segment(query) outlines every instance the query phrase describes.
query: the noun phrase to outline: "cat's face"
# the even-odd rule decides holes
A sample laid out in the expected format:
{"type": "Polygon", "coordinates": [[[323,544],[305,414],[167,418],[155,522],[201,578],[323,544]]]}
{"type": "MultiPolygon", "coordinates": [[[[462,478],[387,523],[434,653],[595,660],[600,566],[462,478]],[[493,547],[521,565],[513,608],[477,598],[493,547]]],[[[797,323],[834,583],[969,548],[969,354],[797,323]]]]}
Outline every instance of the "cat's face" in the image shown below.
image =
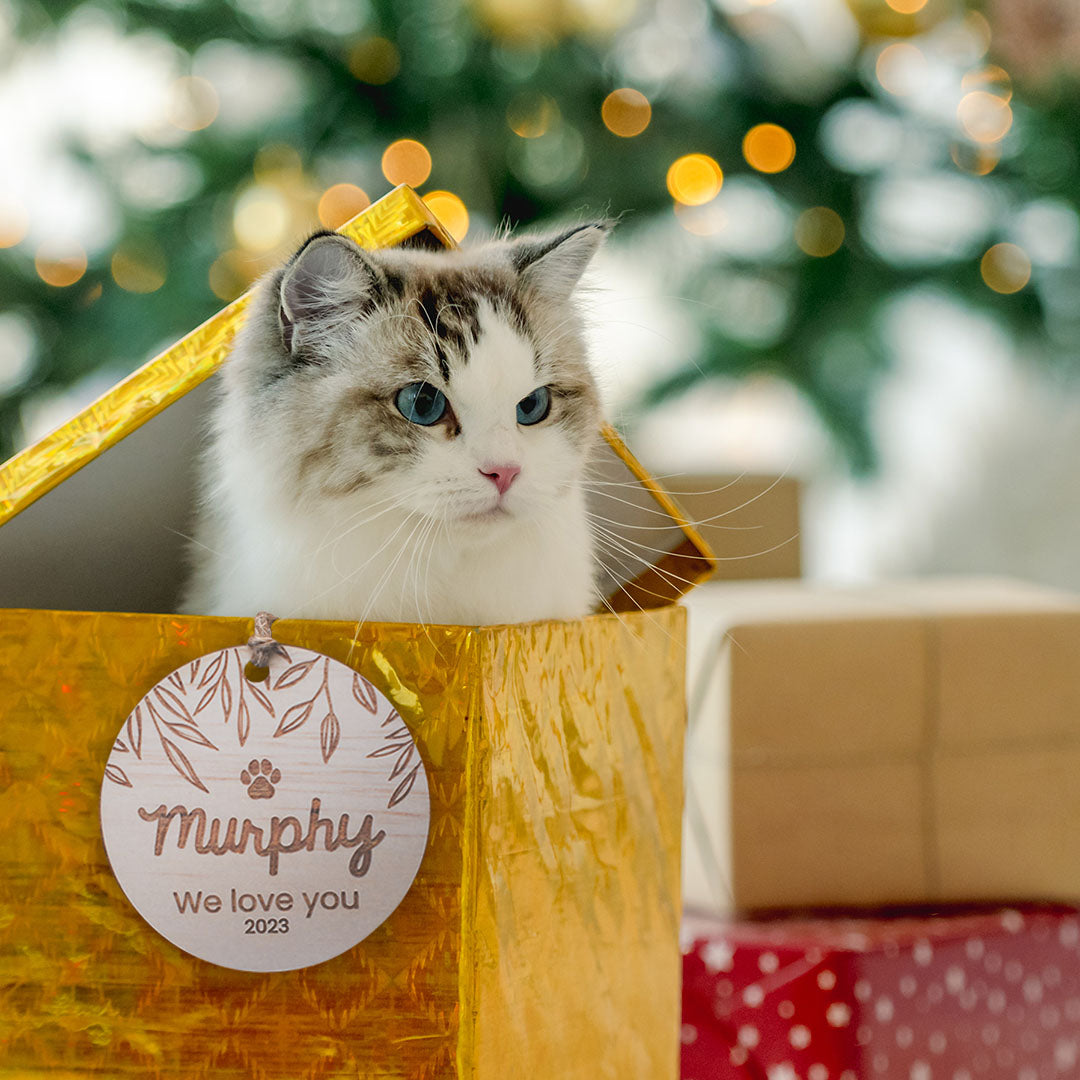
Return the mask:
{"type": "Polygon", "coordinates": [[[544,517],[577,481],[598,428],[599,403],[571,293],[608,228],[603,224],[582,226],[556,236],[494,243],[475,252],[362,251],[350,241],[335,235],[314,236],[264,288],[231,364],[230,388],[243,397],[250,426],[290,462],[281,475],[283,494],[297,506],[349,513],[357,506],[399,508],[464,529],[494,529],[502,522],[544,517]]]}

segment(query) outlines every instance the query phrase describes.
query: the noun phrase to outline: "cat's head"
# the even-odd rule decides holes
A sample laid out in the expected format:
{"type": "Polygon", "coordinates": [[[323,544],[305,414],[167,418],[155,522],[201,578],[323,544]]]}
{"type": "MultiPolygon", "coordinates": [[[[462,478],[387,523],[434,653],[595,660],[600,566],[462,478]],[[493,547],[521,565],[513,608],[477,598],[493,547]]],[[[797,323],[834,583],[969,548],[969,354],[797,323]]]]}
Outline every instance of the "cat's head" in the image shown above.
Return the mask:
{"type": "Polygon", "coordinates": [[[489,528],[500,520],[542,517],[574,486],[599,427],[600,405],[573,296],[585,268],[610,228],[599,221],[548,235],[496,241],[473,250],[438,252],[392,249],[369,252],[330,232],[312,236],[283,268],[265,280],[226,374],[232,400],[242,405],[243,423],[279,462],[282,487],[298,506],[340,501],[342,509],[377,498],[465,527],[489,528]]]}

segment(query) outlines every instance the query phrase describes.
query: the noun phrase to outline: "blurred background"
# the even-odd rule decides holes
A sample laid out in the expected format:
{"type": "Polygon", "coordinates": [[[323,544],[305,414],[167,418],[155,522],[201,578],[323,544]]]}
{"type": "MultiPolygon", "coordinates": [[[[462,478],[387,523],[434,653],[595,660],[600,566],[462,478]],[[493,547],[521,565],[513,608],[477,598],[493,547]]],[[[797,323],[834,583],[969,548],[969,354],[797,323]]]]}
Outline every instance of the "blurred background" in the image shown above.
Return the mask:
{"type": "Polygon", "coordinates": [[[807,575],[850,582],[886,573],[989,570],[1080,588],[1080,264],[1080,6],[1073,0],[161,0],[0,0],[0,460],[43,435],[246,288],[315,227],[336,227],[399,182],[411,183],[465,245],[506,224],[525,227],[607,212],[623,220],[597,267],[587,309],[611,409],[653,471],[795,478],[802,488],[801,542],[807,575]]]}

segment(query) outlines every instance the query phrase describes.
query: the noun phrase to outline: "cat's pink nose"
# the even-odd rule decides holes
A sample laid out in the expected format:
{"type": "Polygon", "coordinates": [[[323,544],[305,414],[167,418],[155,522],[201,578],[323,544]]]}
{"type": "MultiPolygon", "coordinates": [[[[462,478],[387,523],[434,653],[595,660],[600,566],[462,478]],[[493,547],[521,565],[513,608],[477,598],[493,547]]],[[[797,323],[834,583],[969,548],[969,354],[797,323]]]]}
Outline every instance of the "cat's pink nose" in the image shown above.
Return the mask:
{"type": "Polygon", "coordinates": [[[479,468],[480,473],[494,483],[500,495],[505,494],[521,471],[521,467],[516,464],[501,464],[489,465],[485,464],[479,468]]]}

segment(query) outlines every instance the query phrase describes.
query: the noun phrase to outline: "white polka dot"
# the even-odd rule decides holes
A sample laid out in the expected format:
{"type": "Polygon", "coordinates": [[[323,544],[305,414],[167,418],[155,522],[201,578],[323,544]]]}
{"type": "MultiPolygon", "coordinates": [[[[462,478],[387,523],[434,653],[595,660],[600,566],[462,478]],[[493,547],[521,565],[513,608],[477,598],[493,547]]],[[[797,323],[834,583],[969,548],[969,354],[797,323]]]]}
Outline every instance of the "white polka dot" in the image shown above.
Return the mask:
{"type": "Polygon", "coordinates": [[[927,1062],[917,1061],[912,1064],[909,1074],[910,1080],[931,1080],[932,1076],[932,1070],[927,1062]]]}
{"type": "Polygon", "coordinates": [[[779,959],[775,953],[771,952],[763,952],[758,959],[758,967],[764,973],[774,973],[779,967],[779,959]]]}
{"type": "Polygon", "coordinates": [[[914,1033],[911,1027],[906,1025],[902,1025],[897,1028],[895,1035],[897,1045],[902,1049],[906,1049],[912,1045],[914,1037],[914,1033]]]}
{"type": "Polygon", "coordinates": [[[780,1002],[777,1008],[777,1012],[780,1017],[784,1019],[791,1019],[795,1014],[795,1005],[789,1000],[785,1000],[780,1002]]]}
{"type": "Polygon", "coordinates": [[[961,1007],[966,1010],[970,1010],[974,1008],[978,1000],[978,996],[974,989],[969,987],[964,989],[958,996],[958,1001],[961,1007]]]}
{"type": "Polygon", "coordinates": [[[839,1028],[847,1026],[851,1018],[851,1009],[845,1002],[834,1002],[826,1009],[826,1019],[830,1026],[839,1028]]]}
{"type": "Polygon", "coordinates": [[[737,1040],[740,1045],[749,1048],[754,1048],[759,1044],[760,1038],[760,1033],[757,1027],[750,1025],[744,1025],[739,1028],[737,1035],[737,1040]]]}
{"type": "Polygon", "coordinates": [[[1001,970],[1003,962],[1000,954],[990,952],[985,955],[984,962],[984,966],[987,972],[991,974],[995,974],[1001,970]]]}
{"type": "Polygon", "coordinates": [[[875,1016],[878,1021],[882,1023],[887,1023],[891,1021],[894,1015],[894,1008],[892,1000],[884,996],[877,1000],[875,1004],[875,1016]]]}
{"type": "Polygon", "coordinates": [[[846,948],[850,950],[859,952],[867,950],[871,944],[869,938],[862,934],[856,933],[849,933],[844,935],[843,941],[846,948]]]}
{"type": "Polygon", "coordinates": [[[797,1074],[790,1063],[787,1062],[771,1067],[767,1071],[767,1080],[798,1080],[797,1074]]]}
{"type": "Polygon", "coordinates": [[[979,938],[970,938],[965,945],[965,951],[968,958],[972,960],[978,960],[985,953],[985,943],[979,938]]]}
{"type": "Polygon", "coordinates": [[[680,1040],[683,1045],[688,1045],[692,1044],[697,1040],[698,1034],[697,1028],[693,1025],[684,1023],[681,1027],[680,1036],[680,1040]]]}
{"type": "Polygon", "coordinates": [[[693,949],[696,943],[696,938],[691,932],[684,927],[679,930],[679,942],[680,950],[683,955],[689,954],[693,949]]]}
{"type": "Polygon", "coordinates": [[[985,1045],[992,1046],[996,1044],[1000,1038],[1000,1029],[995,1024],[987,1024],[982,1028],[981,1037],[985,1045]]]}
{"type": "Polygon", "coordinates": [[[966,1069],[958,1069],[953,1072],[951,1080],[972,1080],[972,1074],[966,1069]]]}
{"type": "Polygon", "coordinates": [[[912,975],[906,975],[901,978],[899,982],[899,989],[902,996],[909,998],[913,997],[917,990],[917,981],[912,975]]]}
{"type": "Polygon", "coordinates": [[[883,1054],[878,1054],[873,1057],[872,1065],[875,1071],[879,1073],[887,1073],[889,1066],[889,1060],[887,1056],[883,1054]]]}
{"type": "Polygon", "coordinates": [[[826,969],[820,972],[817,977],[817,985],[824,990],[831,990],[836,984],[837,979],[835,973],[830,970],[826,969]]]}
{"type": "Polygon", "coordinates": [[[749,1054],[745,1047],[735,1046],[729,1052],[729,1060],[733,1065],[740,1066],[746,1064],[749,1058],[749,1054]]]}
{"type": "Polygon", "coordinates": [[[765,996],[764,992],[760,986],[756,984],[752,984],[744,989],[742,996],[744,1003],[750,1007],[759,1007],[763,1001],[765,996]]]}
{"type": "Polygon", "coordinates": [[[1026,1066],[1020,1069],[1017,1075],[1017,1080],[1038,1080],[1038,1071],[1032,1067],[1026,1066]]]}
{"type": "Polygon", "coordinates": [[[1014,934],[1018,933],[1025,927],[1023,915],[1019,911],[1011,910],[1004,910],[1001,915],[1001,926],[1008,932],[1014,934]]]}
{"type": "Polygon", "coordinates": [[[1004,991],[997,989],[993,989],[987,994],[986,1003],[987,1009],[993,1014],[999,1014],[1004,1011],[1007,1001],[1004,991]]]}
{"type": "Polygon", "coordinates": [[[1043,987],[1040,979],[1030,975],[1024,982],[1022,988],[1022,992],[1025,999],[1031,1004],[1035,1004],[1042,1000],[1043,994],[1043,987]]]}
{"type": "Polygon", "coordinates": [[[1040,1023],[1045,1029],[1050,1029],[1059,1025],[1061,1018],[1061,1013],[1060,1009],[1053,1005],[1049,1005],[1042,1008],[1039,1015],[1040,1023]]]}
{"type": "Polygon", "coordinates": [[[1011,960],[1004,964],[1003,974],[1007,982],[1019,982],[1023,975],[1023,968],[1021,963],[1017,960],[1011,960]]]}
{"type": "Polygon", "coordinates": [[[940,1054],[944,1052],[947,1047],[947,1039],[944,1033],[940,1031],[933,1031],[929,1037],[928,1042],[928,1046],[931,1052],[935,1054],[940,1054]]]}
{"type": "Polygon", "coordinates": [[[866,1025],[862,1025],[857,1028],[856,1033],[856,1042],[861,1046],[869,1043],[872,1038],[872,1029],[866,1025]]]}
{"type": "Polygon", "coordinates": [[[824,1065],[819,1063],[815,1063],[810,1066],[807,1072],[807,1080],[828,1080],[829,1074],[828,1068],[824,1065]]]}
{"type": "Polygon", "coordinates": [[[1061,1039],[1054,1046],[1054,1062],[1059,1071],[1064,1071],[1077,1065],[1078,1053],[1077,1041],[1070,1039],[1061,1039]]]}
{"type": "Polygon", "coordinates": [[[942,986],[938,983],[932,983],[927,987],[926,994],[927,1002],[932,1005],[940,1003],[945,995],[942,986]]]}
{"type": "Polygon", "coordinates": [[[867,980],[863,979],[856,982],[853,989],[854,995],[858,1001],[868,1001],[872,993],[872,986],[867,980]]]}
{"type": "Polygon", "coordinates": [[[1051,965],[1043,969],[1042,978],[1045,985],[1050,988],[1054,988],[1061,984],[1061,971],[1057,966],[1051,965]]]}
{"type": "Polygon", "coordinates": [[[792,1046],[796,1049],[805,1049],[811,1043],[811,1031],[804,1025],[795,1025],[790,1029],[788,1038],[792,1046]]]}
{"type": "Polygon", "coordinates": [[[851,1070],[844,1070],[840,1075],[839,1080],[859,1080],[855,1072],[851,1070]]]}
{"type": "Polygon", "coordinates": [[[733,966],[734,950],[728,942],[722,941],[710,941],[703,951],[702,956],[707,971],[713,974],[722,971],[731,971],[733,966]]]}
{"type": "Polygon", "coordinates": [[[815,967],[820,963],[823,958],[821,950],[816,948],[812,948],[805,951],[804,958],[808,964],[815,967]]]}
{"type": "Polygon", "coordinates": [[[914,946],[912,955],[916,964],[923,967],[927,966],[932,962],[933,956],[933,948],[930,942],[925,940],[919,940],[914,946]]]}
{"type": "Polygon", "coordinates": [[[1060,944],[1067,948],[1075,947],[1080,941],[1080,923],[1069,921],[1064,923],[1059,927],[1058,939],[1060,944]]]}
{"type": "Polygon", "coordinates": [[[962,990],[966,984],[966,974],[961,966],[953,965],[948,968],[945,975],[945,984],[946,988],[950,994],[957,994],[962,990]]]}

